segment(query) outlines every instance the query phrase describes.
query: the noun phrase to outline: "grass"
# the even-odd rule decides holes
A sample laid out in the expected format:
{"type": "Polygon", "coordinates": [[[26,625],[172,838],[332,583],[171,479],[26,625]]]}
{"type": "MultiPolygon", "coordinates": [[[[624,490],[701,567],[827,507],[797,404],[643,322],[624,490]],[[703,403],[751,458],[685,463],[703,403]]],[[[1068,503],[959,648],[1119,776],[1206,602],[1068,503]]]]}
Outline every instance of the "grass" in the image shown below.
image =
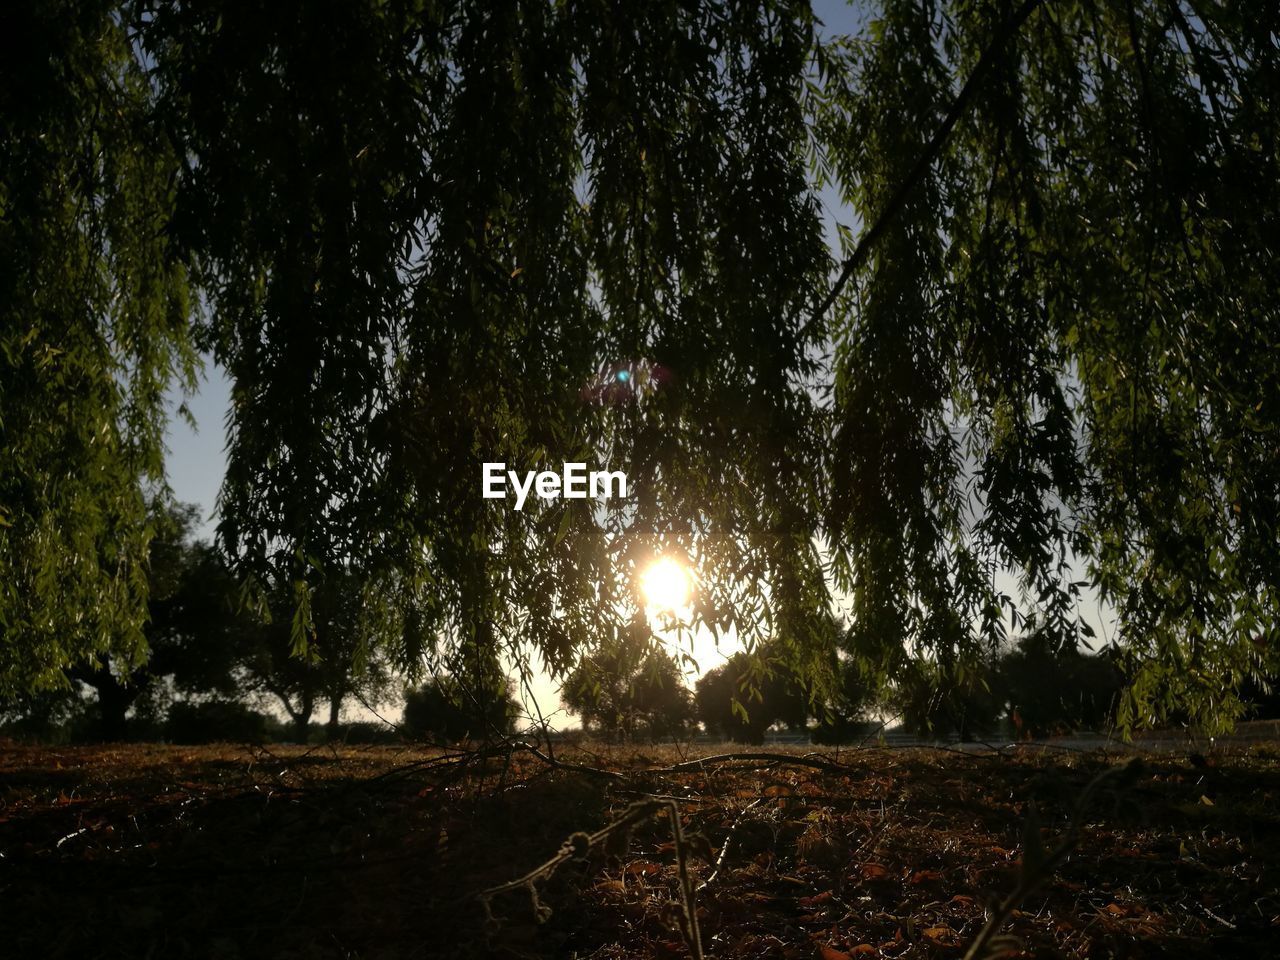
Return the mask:
{"type": "MultiPolygon", "coordinates": [[[[0,939],[21,957],[399,958],[404,957],[673,958],[690,956],[677,854],[685,851],[704,955],[720,958],[962,957],[993,907],[1020,882],[1024,853],[1055,846],[1086,783],[1120,760],[1113,754],[1044,752],[965,754],[926,749],[864,749],[816,755],[796,747],[698,765],[676,748],[583,746],[557,755],[558,766],[527,751],[454,752],[414,748],[40,747],[0,743],[0,939]],[[609,835],[527,884],[509,884],[553,857],[576,831],[609,835]],[[603,830],[639,802],[649,806],[629,829],[603,830]],[[681,817],[683,847],[674,842],[670,809],[681,817]],[[488,918],[480,893],[493,890],[488,918]]],[[[997,953],[1012,957],[1264,956],[1280,933],[1280,749],[1264,744],[1208,757],[1151,756],[1131,785],[1105,779],[1079,822],[1079,841],[1041,886],[1011,909],[997,953]]]]}

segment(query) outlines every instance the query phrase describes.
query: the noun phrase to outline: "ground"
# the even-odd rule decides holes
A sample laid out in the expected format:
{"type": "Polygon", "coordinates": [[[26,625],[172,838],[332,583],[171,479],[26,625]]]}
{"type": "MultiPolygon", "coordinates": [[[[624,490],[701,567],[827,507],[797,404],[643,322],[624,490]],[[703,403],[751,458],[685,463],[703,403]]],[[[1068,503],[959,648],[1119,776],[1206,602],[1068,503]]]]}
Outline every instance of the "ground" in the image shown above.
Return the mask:
{"type": "Polygon", "coordinates": [[[683,853],[706,958],[962,957],[993,912],[1004,922],[987,955],[1037,957],[1266,956],[1280,931],[1280,747],[1262,743],[1205,753],[1154,753],[1129,767],[1134,750],[1077,751],[1035,746],[976,752],[872,747],[811,754],[799,748],[691,763],[690,752],[674,747],[525,749],[319,748],[220,746],[46,747],[0,742],[0,939],[14,957],[321,958],[481,957],[676,958],[693,954],[678,870],[683,853]],[[492,892],[557,857],[564,861],[514,889],[492,892]],[[1015,888],[1039,876],[1045,879],[1025,896],[1015,888]],[[681,817],[681,840],[673,838],[672,810],[681,817]],[[607,828],[625,817],[635,821],[629,830],[607,828]]]}

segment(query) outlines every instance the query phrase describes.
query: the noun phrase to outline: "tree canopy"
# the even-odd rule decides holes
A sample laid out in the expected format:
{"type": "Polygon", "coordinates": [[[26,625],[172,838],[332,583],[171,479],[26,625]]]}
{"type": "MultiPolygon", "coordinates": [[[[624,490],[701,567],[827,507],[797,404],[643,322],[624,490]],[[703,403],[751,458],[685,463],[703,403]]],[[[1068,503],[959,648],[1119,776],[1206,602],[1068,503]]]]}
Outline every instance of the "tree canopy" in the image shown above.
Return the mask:
{"type": "Polygon", "coordinates": [[[588,654],[568,676],[561,690],[561,702],[580,717],[584,728],[612,738],[634,739],[644,736],[657,740],[666,738],[675,739],[685,733],[695,720],[692,698],[682,676],[679,663],[666,649],[652,647],[648,642],[648,630],[644,629],[613,638],[588,654]]]}
{"type": "Polygon", "coordinates": [[[191,384],[201,347],[234,381],[218,538],[244,575],[291,588],[299,653],[313,633],[312,589],[356,569],[382,646],[407,667],[442,649],[535,650],[565,676],[591,640],[635,621],[637,570],[658,552],[683,553],[698,573],[693,622],[756,647],[776,639],[800,673],[822,679],[834,596],[847,597],[863,672],[882,681],[918,663],[961,675],[1032,612],[1060,648],[1076,646],[1083,589],[1115,607],[1131,683],[1121,718],[1138,722],[1182,706],[1209,723],[1234,715],[1224,688],[1277,667],[1280,351],[1272,241],[1280,199],[1280,12],[1206,0],[1003,0],[869,3],[857,35],[833,36],[801,2],[647,4],[372,0],[339,4],[104,0],[45,4],[3,13],[13,55],[0,65],[0,632],[0,686],[12,691],[56,683],[69,663],[109,652],[130,663],[145,656],[147,489],[163,480],[164,387],[191,384]],[[635,496],[614,502],[532,501],[521,512],[479,496],[480,463],[495,459],[527,468],[573,460],[627,472],[635,496]],[[840,243],[828,246],[822,203],[834,200],[840,243]]]}

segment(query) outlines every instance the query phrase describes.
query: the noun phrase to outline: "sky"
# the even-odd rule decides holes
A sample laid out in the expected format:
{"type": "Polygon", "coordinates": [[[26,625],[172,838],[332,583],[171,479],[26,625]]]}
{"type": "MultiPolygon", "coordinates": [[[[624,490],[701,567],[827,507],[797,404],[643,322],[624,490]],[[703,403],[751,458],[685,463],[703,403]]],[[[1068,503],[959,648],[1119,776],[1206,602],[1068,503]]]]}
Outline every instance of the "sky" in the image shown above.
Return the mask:
{"type": "MultiPolygon", "coordinates": [[[[209,540],[214,536],[216,498],[226,464],[226,419],[230,404],[231,385],[223,370],[207,358],[198,391],[186,401],[195,423],[195,430],[178,417],[171,418],[167,437],[169,482],[178,500],[197,504],[203,513],[198,535],[209,540]]],[[[825,25],[824,34],[857,33],[862,18],[856,8],[839,0],[819,0],[814,5],[815,14],[825,25]]],[[[721,663],[739,647],[730,639],[717,646],[709,632],[704,631],[692,637],[692,654],[703,673],[721,663]]],[[[835,243],[835,219],[856,229],[858,220],[851,210],[843,207],[834,192],[825,189],[820,196],[828,226],[828,240],[835,243]]],[[[536,669],[532,691],[543,714],[560,710],[557,686],[545,672],[536,669]]],[[[1082,614],[1102,639],[1110,635],[1110,613],[1101,609],[1096,601],[1088,598],[1082,605],[1082,614]]],[[[560,711],[550,721],[557,728],[575,724],[577,720],[560,711]]],[[[1017,595],[1012,577],[999,586],[1012,595],[1017,595]]],[[[175,410],[181,397],[175,392],[170,392],[170,407],[175,410]]],[[[360,707],[351,715],[355,719],[368,719],[360,707]]],[[[398,710],[379,711],[393,719],[398,717],[398,710]]]]}

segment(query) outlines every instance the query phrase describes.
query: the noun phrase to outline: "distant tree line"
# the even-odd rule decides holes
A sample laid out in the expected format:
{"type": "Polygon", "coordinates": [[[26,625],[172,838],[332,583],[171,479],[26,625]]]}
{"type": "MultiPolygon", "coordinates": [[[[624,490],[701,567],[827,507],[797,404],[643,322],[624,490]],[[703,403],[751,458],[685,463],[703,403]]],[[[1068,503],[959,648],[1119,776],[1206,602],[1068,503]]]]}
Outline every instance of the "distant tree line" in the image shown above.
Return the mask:
{"type": "MultiPolygon", "coordinates": [[[[808,735],[817,743],[842,743],[874,737],[879,730],[898,728],[925,738],[971,740],[989,737],[1037,738],[1079,731],[1104,731],[1116,726],[1118,701],[1126,682],[1122,660],[1111,646],[1097,653],[1055,647],[1049,631],[1032,629],[1006,650],[982,659],[958,674],[915,664],[888,686],[876,688],[860,670],[857,660],[843,652],[849,637],[842,638],[827,666],[834,678],[825,697],[814,697],[814,688],[771,651],[739,652],[703,674],[690,691],[684,684],[675,658],[661,649],[631,652],[610,649],[585,659],[563,690],[563,702],[582,717],[584,729],[612,740],[660,739],[699,732],[742,743],[761,743],[770,729],[808,735]]],[[[1263,678],[1253,678],[1235,693],[1244,701],[1246,719],[1280,718],[1280,688],[1263,678]]]]}
{"type": "MultiPolygon", "coordinates": [[[[367,622],[359,571],[326,577],[311,600],[312,630],[304,650],[296,646],[288,584],[239,582],[217,547],[194,537],[199,512],[193,506],[155,499],[149,509],[155,532],[151,548],[147,660],[134,664],[108,657],[67,667],[65,689],[23,693],[0,701],[0,729],[21,735],[86,740],[163,739],[178,742],[293,740],[391,741],[405,737],[440,743],[503,737],[514,731],[522,710],[513,685],[492,654],[473,644],[471,657],[456,657],[426,683],[408,688],[368,635],[395,625],[367,622]],[[375,707],[403,703],[399,725],[342,720],[344,706],[375,707]]],[[[807,683],[780,651],[769,647],[735,654],[688,686],[678,660],[639,619],[587,649],[561,686],[561,701],[593,736],[619,741],[679,739],[701,732],[727,740],[759,744],[771,728],[809,734],[817,742],[843,742],[872,735],[878,728],[898,726],[918,735],[967,740],[989,736],[1039,737],[1076,730],[1110,728],[1127,678],[1114,647],[1095,654],[1057,644],[1053,630],[1035,624],[1011,647],[956,669],[919,662],[907,663],[890,684],[875,684],[856,655],[857,635],[829,618],[825,683],[807,683]]],[[[1267,678],[1254,676],[1236,691],[1252,717],[1280,717],[1280,694],[1267,678]]]]}
{"type": "Polygon", "coordinates": [[[241,581],[217,546],[194,537],[200,514],[196,506],[154,498],[148,512],[154,531],[147,570],[149,606],[145,632],[148,655],[138,663],[107,654],[65,667],[65,685],[55,689],[19,692],[0,699],[0,729],[36,737],[84,740],[166,739],[177,742],[292,740],[305,743],[318,733],[327,739],[394,740],[399,735],[384,722],[342,722],[343,708],[354,704],[374,708],[405,699],[404,735],[441,740],[475,739],[511,731],[520,708],[490,657],[476,683],[465,672],[407,691],[385,656],[385,646],[368,642],[372,632],[395,626],[367,621],[361,573],[351,570],[327,576],[310,598],[311,629],[304,648],[295,643],[295,601],[289,583],[241,581]]]}

